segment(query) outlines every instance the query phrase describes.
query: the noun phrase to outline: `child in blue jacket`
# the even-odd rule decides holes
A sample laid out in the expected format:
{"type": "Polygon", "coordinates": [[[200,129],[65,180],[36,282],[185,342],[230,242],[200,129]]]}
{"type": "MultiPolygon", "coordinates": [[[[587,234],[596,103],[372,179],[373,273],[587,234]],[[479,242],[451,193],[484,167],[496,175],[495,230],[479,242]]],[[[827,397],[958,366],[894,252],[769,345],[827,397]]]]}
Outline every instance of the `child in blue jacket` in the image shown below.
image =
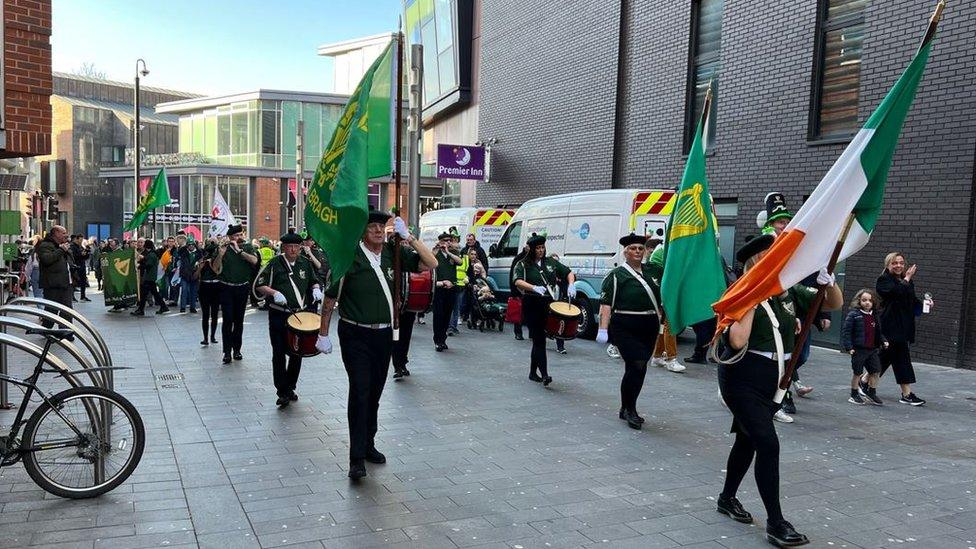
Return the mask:
{"type": "Polygon", "coordinates": [[[876,392],[881,366],[879,349],[889,346],[881,331],[881,326],[877,311],[878,299],[870,289],[861,289],[855,295],[850,305],[850,310],[845,319],[841,332],[843,350],[851,355],[853,374],[849,402],[859,405],[867,404],[882,406],[882,400],[876,396],[876,392]],[[868,373],[868,387],[865,392],[859,386],[859,380],[866,369],[868,373]]]}

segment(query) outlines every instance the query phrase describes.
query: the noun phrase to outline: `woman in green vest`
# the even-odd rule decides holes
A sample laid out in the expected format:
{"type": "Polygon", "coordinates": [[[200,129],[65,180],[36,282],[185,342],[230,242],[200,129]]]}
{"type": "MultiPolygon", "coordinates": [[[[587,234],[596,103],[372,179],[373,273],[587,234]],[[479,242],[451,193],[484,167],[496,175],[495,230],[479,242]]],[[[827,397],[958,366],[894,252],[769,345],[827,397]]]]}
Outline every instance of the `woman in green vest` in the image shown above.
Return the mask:
{"type": "Polygon", "coordinates": [[[646,238],[632,233],[618,240],[624,248],[625,263],[612,270],[603,281],[601,294],[600,325],[596,341],[602,345],[608,342],[608,331],[613,330],[615,344],[625,365],[625,371],[621,383],[621,407],[618,415],[633,429],[641,429],[644,419],[636,412],[636,402],[642,388],[659,329],[660,315],[659,307],[660,289],[653,272],[653,265],[643,262],[646,249],[646,238]]]}
{"type": "Polygon", "coordinates": [[[570,299],[575,297],[575,275],[569,268],[554,259],[547,257],[545,243],[547,237],[533,233],[527,242],[529,252],[514,268],[514,284],[523,293],[522,302],[523,324],[527,326],[532,344],[529,379],[547,386],[552,382],[547,368],[545,324],[549,313],[549,305],[558,297],[558,286],[561,279],[567,281],[567,294],[570,299]]]}

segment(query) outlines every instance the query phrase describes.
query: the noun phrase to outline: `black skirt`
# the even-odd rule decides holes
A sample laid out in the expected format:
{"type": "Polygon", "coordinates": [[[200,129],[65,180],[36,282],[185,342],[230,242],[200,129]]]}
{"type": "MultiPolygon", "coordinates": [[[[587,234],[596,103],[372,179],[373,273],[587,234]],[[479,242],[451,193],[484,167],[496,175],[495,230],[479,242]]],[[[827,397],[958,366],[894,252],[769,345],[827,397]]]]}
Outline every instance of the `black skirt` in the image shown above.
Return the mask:
{"type": "Polygon", "coordinates": [[[525,294],[522,299],[522,324],[528,328],[531,339],[546,337],[545,332],[545,327],[549,312],[549,306],[553,300],[547,296],[525,294]]]}
{"type": "Polygon", "coordinates": [[[651,358],[659,329],[659,323],[657,315],[633,315],[613,313],[610,320],[609,330],[613,335],[613,342],[619,350],[621,357],[624,361],[647,361],[651,358]]]}
{"type": "Polygon", "coordinates": [[[731,432],[751,435],[772,428],[773,416],[780,406],[773,401],[779,380],[778,362],[747,351],[739,362],[729,365],[720,364],[717,368],[719,387],[724,401],[733,415],[731,432]]]}

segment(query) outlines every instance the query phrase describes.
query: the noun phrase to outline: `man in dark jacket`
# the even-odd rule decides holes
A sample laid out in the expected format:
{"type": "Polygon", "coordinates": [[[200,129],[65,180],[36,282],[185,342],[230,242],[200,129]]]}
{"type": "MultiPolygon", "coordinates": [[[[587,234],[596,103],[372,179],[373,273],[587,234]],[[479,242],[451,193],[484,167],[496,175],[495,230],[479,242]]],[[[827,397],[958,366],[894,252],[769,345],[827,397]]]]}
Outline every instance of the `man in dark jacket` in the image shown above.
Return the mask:
{"type": "MultiPolygon", "coordinates": [[[[39,283],[44,292],[44,298],[61,304],[70,308],[72,304],[72,286],[69,268],[71,257],[69,250],[67,230],[63,226],[57,225],[52,228],[48,234],[37,246],[37,254],[40,271],[39,283]]],[[[45,321],[44,326],[51,327],[51,323],[45,321]]]]}
{"type": "Polygon", "coordinates": [[[136,310],[129,314],[136,316],[143,316],[146,303],[149,296],[152,295],[158,307],[156,314],[168,313],[169,309],[161,295],[158,287],[157,280],[159,265],[159,258],[152,240],[148,239],[144,241],[142,256],[138,259],[140,272],[140,299],[136,310]]]}
{"type": "Polygon", "coordinates": [[[478,258],[485,270],[486,276],[488,272],[488,258],[486,252],[478,241],[473,233],[469,233],[466,237],[466,245],[462,248],[461,253],[462,256],[467,255],[471,249],[477,250],[476,251],[478,258]]]}
{"type": "Polygon", "coordinates": [[[87,273],[87,266],[91,253],[89,248],[84,245],[83,239],[83,235],[79,234],[71,235],[71,241],[69,248],[72,260],[71,271],[71,277],[74,287],[78,288],[80,293],[80,300],[84,302],[92,301],[86,297],[86,287],[88,286],[87,273]]]}

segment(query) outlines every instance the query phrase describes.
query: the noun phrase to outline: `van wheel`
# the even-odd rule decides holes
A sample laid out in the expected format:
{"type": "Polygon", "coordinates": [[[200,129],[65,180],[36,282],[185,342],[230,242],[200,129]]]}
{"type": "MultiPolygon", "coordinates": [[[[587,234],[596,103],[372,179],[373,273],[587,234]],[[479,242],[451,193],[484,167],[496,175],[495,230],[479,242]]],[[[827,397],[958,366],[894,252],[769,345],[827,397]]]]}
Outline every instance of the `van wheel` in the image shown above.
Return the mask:
{"type": "Polygon", "coordinates": [[[575,299],[574,304],[580,308],[582,312],[580,324],[578,329],[579,337],[585,339],[594,339],[597,333],[598,326],[595,321],[595,315],[589,299],[583,295],[578,295],[575,299]]]}

